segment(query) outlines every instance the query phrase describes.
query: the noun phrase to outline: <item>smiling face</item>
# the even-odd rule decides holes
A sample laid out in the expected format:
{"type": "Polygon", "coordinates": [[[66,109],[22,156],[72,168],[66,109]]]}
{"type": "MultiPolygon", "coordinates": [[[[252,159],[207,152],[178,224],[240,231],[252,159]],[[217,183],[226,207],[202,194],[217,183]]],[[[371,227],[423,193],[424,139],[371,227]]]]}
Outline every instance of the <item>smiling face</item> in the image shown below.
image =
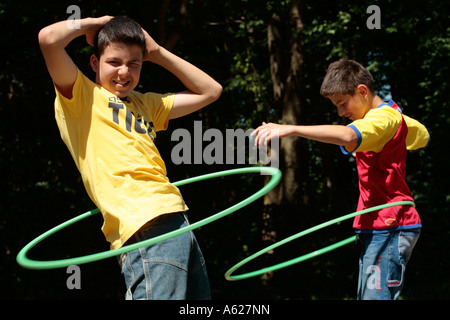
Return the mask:
{"type": "Polygon", "coordinates": [[[346,94],[335,94],[329,97],[333,104],[337,107],[338,115],[345,117],[353,121],[363,118],[368,111],[372,108],[369,98],[369,92],[364,85],[360,85],[356,90],[354,95],[346,94]]]}
{"type": "Polygon", "coordinates": [[[337,94],[330,98],[330,99],[337,108],[338,114],[339,116],[348,118],[353,121],[361,118],[365,115],[361,115],[361,109],[357,99],[353,96],[347,94],[345,95],[337,94]]]}
{"type": "Polygon", "coordinates": [[[96,83],[100,85],[120,98],[126,97],[138,84],[143,61],[143,54],[142,49],[137,45],[128,45],[121,43],[112,43],[106,47],[98,59],[95,55],[91,55],[91,65],[96,74],[96,83]]]}

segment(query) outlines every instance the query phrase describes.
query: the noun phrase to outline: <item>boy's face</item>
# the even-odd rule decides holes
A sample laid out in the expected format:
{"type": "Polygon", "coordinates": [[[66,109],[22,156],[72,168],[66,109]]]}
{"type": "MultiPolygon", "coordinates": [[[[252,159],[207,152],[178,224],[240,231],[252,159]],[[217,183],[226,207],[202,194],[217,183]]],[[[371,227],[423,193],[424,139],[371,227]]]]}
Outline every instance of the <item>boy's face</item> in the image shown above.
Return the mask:
{"type": "Polygon", "coordinates": [[[336,94],[330,97],[329,98],[337,108],[339,116],[345,117],[353,121],[363,118],[370,108],[370,105],[368,104],[367,93],[364,87],[361,91],[359,87],[356,90],[354,95],[346,94],[336,94]]]}
{"type": "Polygon", "coordinates": [[[128,45],[121,43],[110,43],[104,50],[99,59],[94,55],[91,56],[91,65],[96,74],[96,83],[100,85],[120,98],[126,97],[138,84],[143,61],[143,56],[142,49],[137,45],[128,45]]]}

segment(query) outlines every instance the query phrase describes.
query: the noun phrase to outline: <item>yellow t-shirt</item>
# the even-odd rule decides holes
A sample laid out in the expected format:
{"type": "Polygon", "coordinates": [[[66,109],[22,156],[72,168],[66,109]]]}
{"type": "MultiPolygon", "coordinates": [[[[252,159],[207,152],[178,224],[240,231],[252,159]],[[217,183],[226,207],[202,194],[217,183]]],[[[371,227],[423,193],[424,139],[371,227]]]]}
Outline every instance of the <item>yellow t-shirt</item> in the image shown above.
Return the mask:
{"type": "Polygon", "coordinates": [[[157,131],[167,129],[168,123],[167,116],[173,106],[174,94],[161,95],[154,93],[131,92],[126,102],[90,80],[78,70],[77,78],[73,88],[73,98],[68,99],[61,95],[56,88],[55,117],[63,140],[67,146],[81,174],[87,193],[103,214],[104,221],[102,230],[112,249],[120,248],[142,225],[161,214],[184,211],[188,209],[178,188],[171,184],[168,178],[165,165],[154,143],[157,131]]]}
{"type": "Polygon", "coordinates": [[[367,113],[363,119],[356,120],[349,125],[357,134],[358,140],[356,146],[351,146],[346,148],[340,147],[344,153],[348,153],[366,151],[380,152],[384,147],[386,143],[390,141],[395,134],[402,121],[402,115],[408,127],[408,133],[406,139],[406,146],[408,150],[414,150],[425,147],[429,142],[429,134],[425,126],[416,120],[401,113],[392,107],[383,105],[377,108],[372,109],[367,113]]]}

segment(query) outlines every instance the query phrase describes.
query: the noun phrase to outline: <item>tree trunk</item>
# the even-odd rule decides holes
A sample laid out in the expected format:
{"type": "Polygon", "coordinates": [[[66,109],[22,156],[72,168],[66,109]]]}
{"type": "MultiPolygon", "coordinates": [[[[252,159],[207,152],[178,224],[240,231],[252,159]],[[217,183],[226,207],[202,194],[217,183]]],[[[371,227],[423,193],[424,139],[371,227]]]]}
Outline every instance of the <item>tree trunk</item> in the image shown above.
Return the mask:
{"type": "Polygon", "coordinates": [[[188,14],[187,6],[188,6],[187,0],[183,0],[179,1],[178,6],[178,15],[176,20],[177,22],[174,29],[169,32],[166,24],[167,22],[167,12],[172,4],[170,0],[163,0],[159,9],[158,15],[157,28],[157,42],[171,52],[179,41],[181,36],[180,31],[184,28],[188,14]]]}
{"type": "MultiPolygon", "coordinates": [[[[302,19],[303,5],[303,0],[294,0],[291,5],[288,19],[281,18],[278,13],[274,13],[268,26],[268,46],[270,57],[270,65],[276,113],[281,119],[281,124],[298,124],[302,123],[303,63],[303,55],[302,50],[303,42],[302,37],[303,23],[302,19]]],[[[305,140],[295,137],[287,137],[280,140],[279,164],[283,174],[280,184],[265,196],[264,201],[263,228],[262,235],[263,241],[273,242],[277,241],[277,231],[275,220],[291,219],[294,208],[298,212],[298,207],[307,204],[308,198],[301,183],[306,181],[308,164],[307,147],[305,140]]]]}
{"type": "MultiPolygon", "coordinates": [[[[303,55],[302,51],[303,41],[301,35],[303,28],[301,10],[303,1],[297,0],[292,2],[289,14],[289,25],[282,25],[279,14],[274,14],[268,27],[268,42],[270,57],[270,64],[273,87],[275,106],[283,124],[298,124],[302,122],[303,64],[303,55]]],[[[283,177],[278,187],[268,194],[265,198],[265,204],[269,205],[294,204],[303,204],[307,200],[302,196],[301,183],[305,179],[307,161],[301,161],[305,158],[306,144],[300,138],[294,137],[280,139],[280,167],[283,171],[283,177]]]]}

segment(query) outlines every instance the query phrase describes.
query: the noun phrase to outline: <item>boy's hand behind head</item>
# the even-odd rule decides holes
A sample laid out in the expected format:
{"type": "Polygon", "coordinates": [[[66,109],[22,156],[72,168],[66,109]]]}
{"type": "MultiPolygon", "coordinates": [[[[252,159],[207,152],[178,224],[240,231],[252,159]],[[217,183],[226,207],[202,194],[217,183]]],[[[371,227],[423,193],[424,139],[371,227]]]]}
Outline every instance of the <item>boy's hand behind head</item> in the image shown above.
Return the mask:
{"type": "Polygon", "coordinates": [[[99,29],[100,29],[114,17],[112,16],[105,16],[97,18],[92,18],[93,23],[91,27],[85,32],[86,40],[89,45],[94,46],[95,38],[99,29]]]}
{"type": "Polygon", "coordinates": [[[160,47],[156,42],[148,33],[148,32],[143,29],[142,29],[144,33],[145,37],[146,47],[144,58],[143,56],[144,61],[156,62],[157,58],[158,55],[160,51],[160,47]]]}

